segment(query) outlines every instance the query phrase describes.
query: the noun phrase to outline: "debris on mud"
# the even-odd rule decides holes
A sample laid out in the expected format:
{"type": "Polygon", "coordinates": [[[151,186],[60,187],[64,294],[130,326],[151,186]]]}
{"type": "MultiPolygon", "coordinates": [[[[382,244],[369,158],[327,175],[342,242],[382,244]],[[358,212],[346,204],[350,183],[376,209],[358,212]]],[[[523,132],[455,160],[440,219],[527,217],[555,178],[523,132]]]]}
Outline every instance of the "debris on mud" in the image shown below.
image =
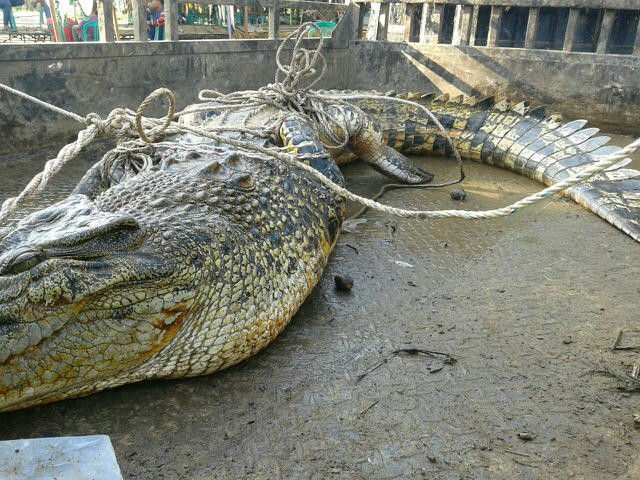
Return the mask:
{"type": "Polygon", "coordinates": [[[401,354],[414,355],[424,355],[436,359],[437,361],[429,367],[429,373],[436,373],[443,369],[445,365],[453,365],[457,360],[453,355],[446,353],[411,347],[405,347],[394,350],[386,356],[378,363],[357,377],[357,381],[361,381],[365,377],[385,364],[391,359],[401,354]]]}
{"type": "Polygon", "coordinates": [[[526,441],[530,441],[534,439],[535,437],[535,435],[530,432],[526,431],[522,431],[524,432],[519,432],[517,433],[517,437],[521,440],[526,441]]]}
{"type": "Polygon", "coordinates": [[[347,274],[336,274],[334,277],[335,286],[337,290],[346,292],[347,291],[351,291],[353,287],[354,282],[352,277],[347,274]]]}
{"type": "Polygon", "coordinates": [[[455,189],[450,192],[450,196],[452,200],[458,201],[462,201],[465,200],[466,196],[466,191],[463,189],[455,189]]]}

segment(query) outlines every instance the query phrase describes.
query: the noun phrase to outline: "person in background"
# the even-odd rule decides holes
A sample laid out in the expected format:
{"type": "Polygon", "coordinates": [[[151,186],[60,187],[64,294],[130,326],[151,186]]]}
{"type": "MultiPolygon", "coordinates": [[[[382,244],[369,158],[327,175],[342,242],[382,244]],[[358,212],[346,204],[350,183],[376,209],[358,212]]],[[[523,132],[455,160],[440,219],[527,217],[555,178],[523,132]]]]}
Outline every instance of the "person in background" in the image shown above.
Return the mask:
{"type": "MultiPolygon", "coordinates": [[[[98,18],[97,3],[94,1],[89,19],[82,20],[77,24],[72,26],[73,41],[78,42],[83,42],[83,28],[86,23],[91,22],[97,22],[98,18]]],[[[93,41],[94,37],[94,26],[87,27],[87,35],[88,41],[93,41]]]]}
{"type": "Polygon", "coordinates": [[[151,8],[147,12],[147,22],[148,26],[147,28],[149,39],[153,41],[156,37],[156,29],[158,29],[158,40],[164,40],[165,19],[164,0],[151,0],[151,8]]]}
{"type": "Polygon", "coordinates": [[[11,22],[10,24],[11,10],[13,5],[11,0],[0,0],[0,8],[3,12],[4,28],[5,31],[12,31],[11,22]]]}

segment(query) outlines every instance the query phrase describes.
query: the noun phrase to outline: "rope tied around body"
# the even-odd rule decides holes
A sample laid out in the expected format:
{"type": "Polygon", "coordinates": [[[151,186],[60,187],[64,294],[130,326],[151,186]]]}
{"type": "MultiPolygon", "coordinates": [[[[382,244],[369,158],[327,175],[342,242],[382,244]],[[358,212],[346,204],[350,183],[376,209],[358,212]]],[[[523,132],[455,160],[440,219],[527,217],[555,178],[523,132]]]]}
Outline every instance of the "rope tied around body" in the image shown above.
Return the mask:
{"type": "MultiPolygon", "coordinates": [[[[202,90],[198,96],[202,104],[177,112],[174,94],[168,88],[159,88],[146,97],[135,112],[128,109],[116,108],[104,119],[94,112],[83,117],[0,83],[1,89],[83,124],[85,128],[79,132],[75,141],[63,147],[55,158],[47,161],[43,170],[35,176],[18,196],[5,200],[0,209],[0,222],[4,221],[19,205],[45,188],[50,179],[100,135],[116,138],[117,146],[106,154],[103,160],[104,174],[109,175],[119,162],[125,162],[138,173],[153,168],[153,144],[170,135],[189,133],[212,139],[220,144],[230,145],[245,151],[292,164],[318,178],[322,184],[335,194],[374,210],[404,218],[429,219],[442,218],[484,219],[505,216],[582,182],[610,168],[640,147],[640,139],[584,168],[574,175],[508,206],[486,211],[450,210],[409,210],[385,205],[373,200],[357,195],[335,183],[304,161],[308,157],[290,153],[287,147],[264,147],[255,143],[225,136],[224,132],[238,132],[261,137],[272,137],[276,135],[286,114],[295,113],[304,117],[319,131],[325,148],[330,151],[340,150],[348,144],[351,135],[357,135],[367,118],[362,110],[347,101],[344,95],[310,89],[325,75],[327,64],[321,52],[323,41],[321,36],[317,48],[309,50],[301,46],[309,29],[320,27],[307,21],[282,42],[276,53],[277,69],[274,82],[257,90],[241,91],[225,94],[212,90],[202,90]],[[215,102],[215,108],[226,113],[235,110],[252,108],[248,117],[271,105],[282,112],[277,119],[262,128],[247,127],[247,117],[242,125],[225,125],[202,127],[182,124],[173,120],[184,114],[212,110],[211,102],[215,102]],[[146,109],[161,97],[166,98],[169,104],[167,115],[159,119],[144,117],[146,109]],[[356,112],[356,127],[347,125],[347,110],[356,112]],[[342,121],[327,112],[329,108],[343,109],[342,121]],[[282,55],[292,42],[290,63],[283,62],[282,55]]],[[[441,185],[450,185],[465,179],[461,159],[455,145],[438,119],[424,106],[412,101],[378,94],[349,93],[348,99],[372,99],[408,105],[425,114],[441,130],[455,157],[460,170],[460,180],[441,185]]]]}

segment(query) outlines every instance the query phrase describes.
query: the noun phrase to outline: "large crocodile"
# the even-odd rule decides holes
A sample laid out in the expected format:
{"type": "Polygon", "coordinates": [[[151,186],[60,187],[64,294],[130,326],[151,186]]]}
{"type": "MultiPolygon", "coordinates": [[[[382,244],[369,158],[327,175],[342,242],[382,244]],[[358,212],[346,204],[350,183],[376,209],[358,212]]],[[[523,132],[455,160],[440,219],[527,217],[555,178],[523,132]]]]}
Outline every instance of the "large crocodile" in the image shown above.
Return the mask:
{"type": "MultiPolygon", "coordinates": [[[[66,200],[23,218],[0,243],[0,412],[23,408],[151,378],[173,378],[208,374],[239,362],[263,348],[282,331],[321,276],[344,219],[344,203],[311,174],[294,165],[279,162],[192,134],[181,134],[152,147],[152,167],[140,173],[133,167],[95,165],[66,200]]],[[[592,137],[597,131],[578,121],[562,124],[559,117],[527,105],[487,99],[404,95],[432,109],[447,129],[463,157],[515,170],[550,185],[617,147],[605,146],[608,137],[592,137]]],[[[451,154],[443,134],[416,108],[380,100],[353,100],[368,116],[353,132],[348,148],[328,154],[322,146],[322,136],[300,116],[290,115],[281,124],[278,138],[250,138],[265,147],[292,146],[303,160],[338,184],[344,183],[337,165],[360,157],[396,180],[417,184],[431,178],[401,153],[451,154]]],[[[624,169],[571,189],[570,196],[640,241],[640,172],[624,169]]],[[[248,118],[241,112],[222,116],[213,102],[209,112],[187,114],[182,121],[200,126],[237,124],[241,118],[249,126],[259,125],[277,111],[264,109],[248,118]]],[[[357,125],[358,111],[330,107],[330,114],[357,125]]],[[[238,131],[233,138],[249,138],[238,131]]]]}

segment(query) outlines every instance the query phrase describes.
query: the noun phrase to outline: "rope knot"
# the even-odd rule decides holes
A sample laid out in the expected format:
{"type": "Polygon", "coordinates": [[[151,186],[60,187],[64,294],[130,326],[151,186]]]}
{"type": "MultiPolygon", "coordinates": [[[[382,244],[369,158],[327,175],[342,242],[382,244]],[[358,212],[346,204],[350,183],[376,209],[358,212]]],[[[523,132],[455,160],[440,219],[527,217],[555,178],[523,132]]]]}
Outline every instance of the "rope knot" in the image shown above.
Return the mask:
{"type": "Polygon", "coordinates": [[[85,117],[84,122],[87,126],[91,126],[92,125],[96,126],[99,132],[102,133],[104,132],[105,126],[104,122],[100,116],[97,113],[93,112],[91,113],[90,113],[85,117]]]}

